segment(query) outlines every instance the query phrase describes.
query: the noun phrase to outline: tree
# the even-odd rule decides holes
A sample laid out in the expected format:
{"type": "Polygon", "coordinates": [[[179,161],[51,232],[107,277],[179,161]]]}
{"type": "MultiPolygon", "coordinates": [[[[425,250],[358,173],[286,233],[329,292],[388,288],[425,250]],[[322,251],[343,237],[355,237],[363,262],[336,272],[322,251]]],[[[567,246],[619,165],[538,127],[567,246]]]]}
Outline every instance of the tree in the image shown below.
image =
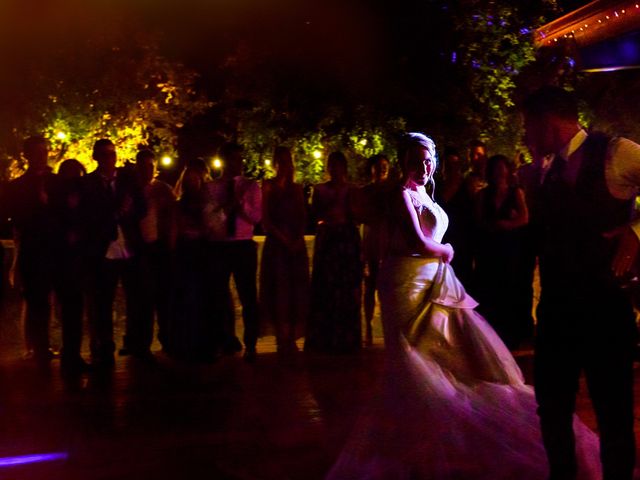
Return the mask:
{"type": "Polygon", "coordinates": [[[57,56],[41,58],[25,67],[24,82],[18,90],[17,108],[11,117],[4,116],[0,122],[13,141],[5,141],[4,162],[9,165],[6,175],[12,177],[19,173],[24,166],[19,154],[20,139],[39,132],[50,139],[52,147],[52,166],[66,158],[77,158],[91,171],[95,166],[90,154],[95,139],[104,137],[111,138],[116,145],[121,163],[134,158],[139,147],[151,148],[161,155],[175,156],[178,132],[188,119],[209,107],[210,103],[195,91],[194,85],[197,75],[176,62],[170,61],[159,53],[156,43],[151,39],[143,37],[133,39],[124,35],[120,38],[94,39],[66,49],[57,56]]]}
{"type": "MultiPolygon", "coordinates": [[[[202,142],[204,147],[199,154],[192,151],[190,155],[209,157],[216,154],[211,149],[215,146],[206,141],[206,137],[238,142],[244,146],[247,174],[257,178],[269,177],[274,173],[270,164],[274,148],[281,144],[291,148],[296,160],[298,181],[308,184],[317,183],[325,179],[324,159],[332,150],[343,150],[350,160],[350,175],[355,181],[368,180],[362,168],[366,158],[376,153],[385,152],[393,157],[397,135],[406,127],[402,118],[360,103],[358,98],[349,99],[338,85],[326,86],[332,81],[326,77],[306,79],[299,82],[301,64],[283,64],[278,51],[265,51],[263,47],[240,42],[237,48],[221,64],[215,78],[223,87],[214,94],[216,115],[208,120],[209,129],[206,134],[192,134],[191,138],[202,142]]],[[[201,126],[199,130],[206,130],[206,126],[201,126]]],[[[218,148],[223,141],[217,140],[218,148]]]]}
{"type": "Polygon", "coordinates": [[[517,84],[523,71],[537,59],[532,37],[534,29],[543,24],[546,16],[558,10],[554,0],[549,0],[536,4],[518,6],[503,0],[474,0],[459,3],[453,14],[457,39],[454,43],[457,47],[452,53],[452,62],[459,63],[471,94],[471,104],[468,110],[468,119],[477,137],[488,142],[492,151],[514,152],[520,147],[521,129],[514,100],[517,84]]]}

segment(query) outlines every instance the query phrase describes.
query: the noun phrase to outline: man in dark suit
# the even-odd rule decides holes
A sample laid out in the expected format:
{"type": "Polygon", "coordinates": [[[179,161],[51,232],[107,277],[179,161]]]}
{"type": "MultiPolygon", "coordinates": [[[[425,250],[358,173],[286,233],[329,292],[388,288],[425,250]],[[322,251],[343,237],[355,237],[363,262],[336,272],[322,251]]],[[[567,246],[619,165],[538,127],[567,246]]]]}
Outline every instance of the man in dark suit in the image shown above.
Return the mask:
{"type": "Polygon", "coordinates": [[[85,177],[82,202],[84,207],[87,233],[87,254],[89,261],[89,316],[92,358],[96,366],[111,367],[114,361],[115,344],[113,338],[113,305],[118,279],[122,280],[126,301],[127,326],[122,354],[132,354],[138,357],[149,358],[152,327],[142,314],[139,300],[140,272],[137,255],[141,241],[139,223],[144,213],[144,203],[137,189],[134,175],[129,168],[116,168],[117,156],[115,146],[110,139],[100,139],[94,143],[93,158],[98,164],[97,169],[85,177]]]}
{"type": "Polygon", "coordinates": [[[557,87],[544,87],[529,95],[523,106],[527,145],[536,159],[538,176],[533,194],[532,221],[538,240],[541,286],[535,355],[535,387],[543,439],[550,465],[550,479],[575,479],[577,470],[573,418],[580,374],[584,372],[598,423],[604,480],[632,479],[635,459],[633,403],[633,359],[637,335],[633,308],[620,285],[638,256],[640,225],[632,222],[632,210],[640,182],[640,146],[624,138],[612,138],[599,133],[585,131],[578,123],[577,103],[571,94],[557,87]]]}
{"type": "Polygon", "coordinates": [[[12,224],[16,248],[18,253],[17,264],[26,306],[25,329],[26,344],[30,354],[39,362],[46,362],[53,356],[49,343],[49,319],[51,314],[50,297],[53,287],[53,266],[55,247],[54,243],[56,227],[51,214],[50,197],[54,176],[48,165],[49,143],[43,136],[33,136],[24,141],[23,152],[28,164],[26,173],[8,184],[5,207],[12,224]]]}

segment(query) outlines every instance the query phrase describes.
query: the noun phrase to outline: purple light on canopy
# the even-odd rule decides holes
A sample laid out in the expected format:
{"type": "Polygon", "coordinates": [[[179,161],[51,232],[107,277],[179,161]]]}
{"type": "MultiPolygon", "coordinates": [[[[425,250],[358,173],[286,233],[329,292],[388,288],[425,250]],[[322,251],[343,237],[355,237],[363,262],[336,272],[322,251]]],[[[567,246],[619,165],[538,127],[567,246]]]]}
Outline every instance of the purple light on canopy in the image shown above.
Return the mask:
{"type": "Polygon", "coordinates": [[[0,468],[11,466],[50,461],[61,460],[66,460],[69,455],[65,452],[59,452],[57,453],[34,454],[8,457],[0,457],[0,468]]]}

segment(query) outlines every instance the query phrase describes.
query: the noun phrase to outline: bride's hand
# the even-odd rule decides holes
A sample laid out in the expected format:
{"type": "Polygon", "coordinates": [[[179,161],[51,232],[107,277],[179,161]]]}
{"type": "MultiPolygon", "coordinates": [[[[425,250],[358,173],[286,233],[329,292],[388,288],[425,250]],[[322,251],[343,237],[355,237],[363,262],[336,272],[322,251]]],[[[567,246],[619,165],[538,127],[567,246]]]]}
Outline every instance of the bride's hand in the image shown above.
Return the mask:
{"type": "Polygon", "coordinates": [[[443,247],[443,252],[441,256],[443,260],[447,264],[451,262],[454,256],[454,252],[453,248],[451,244],[447,243],[442,245],[443,247]]]}

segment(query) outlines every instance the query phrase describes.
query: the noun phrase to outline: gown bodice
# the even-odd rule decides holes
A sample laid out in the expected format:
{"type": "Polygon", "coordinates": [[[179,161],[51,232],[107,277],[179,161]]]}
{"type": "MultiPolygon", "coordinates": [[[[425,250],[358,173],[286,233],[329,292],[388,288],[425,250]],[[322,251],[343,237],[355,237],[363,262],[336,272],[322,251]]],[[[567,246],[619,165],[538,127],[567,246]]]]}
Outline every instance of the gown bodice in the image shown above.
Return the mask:
{"type": "Polygon", "coordinates": [[[447,229],[449,221],[446,213],[425,191],[417,191],[406,189],[411,199],[418,216],[423,233],[427,236],[432,238],[440,243],[447,229]]]}

